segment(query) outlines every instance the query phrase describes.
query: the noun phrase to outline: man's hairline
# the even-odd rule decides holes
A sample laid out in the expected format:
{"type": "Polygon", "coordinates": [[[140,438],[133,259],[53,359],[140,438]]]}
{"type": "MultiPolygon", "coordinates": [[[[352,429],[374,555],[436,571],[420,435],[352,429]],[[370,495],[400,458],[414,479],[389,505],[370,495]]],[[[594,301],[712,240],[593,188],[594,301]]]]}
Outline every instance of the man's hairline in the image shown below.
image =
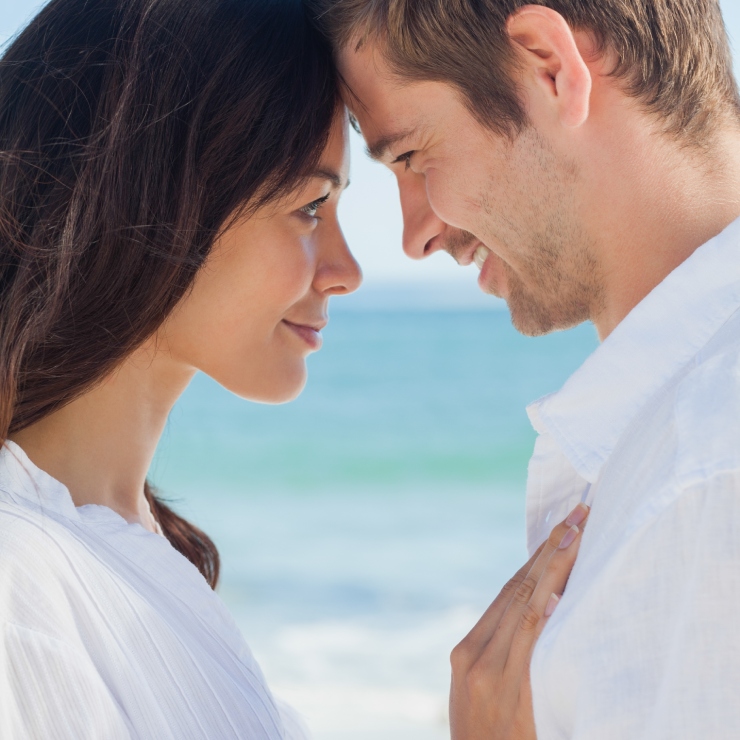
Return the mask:
{"type": "MultiPolygon", "coordinates": [[[[458,84],[449,80],[426,78],[416,78],[405,76],[395,68],[387,53],[382,40],[384,34],[382,29],[373,29],[368,21],[364,21],[360,31],[350,34],[342,44],[336,47],[337,55],[349,48],[356,39],[353,51],[356,53],[369,43],[377,42],[378,52],[387,63],[394,78],[403,86],[419,82],[438,82],[453,88],[460,97],[460,101],[480,124],[492,133],[502,136],[502,131],[491,122],[485,119],[476,108],[474,102],[464,89],[458,84]]],[[[594,45],[594,53],[601,55],[608,53],[608,45],[599,36],[598,32],[591,28],[571,29],[574,31],[581,30],[593,35],[594,45]]],[[[690,138],[685,138],[679,134],[664,133],[675,141],[691,148],[697,147],[697,143],[690,138]]],[[[523,129],[531,124],[526,120],[521,127],[509,126],[508,136],[512,139],[523,129]]],[[[729,105],[721,110],[715,111],[715,116],[722,118],[729,112],[729,105]]],[[[353,98],[365,109],[361,101],[344,82],[343,84],[353,98]]],[[[373,155],[370,150],[376,150],[377,146],[367,148],[368,156],[377,161],[383,161],[378,157],[373,155]]],[[[385,139],[396,139],[394,135],[390,134],[383,137],[385,139]]],[[[617,80],[616,69],[609,75],[617,80]]],[[[654,119],[658,122],[663,116],[655,114],[654,119]]],[[[636,98],[624,89],[624,93],[630,98],[636,98]]],[[[352,127],[361,134],[359,125],[352,127]]],[[[629,81],[629,72],[623,78],[629,81]]]]}
{"type": "MultiPolygon", "coordinates": [[[[498,135],[502,134],[501,130],[491,122],[485,120],[476,107],[469,94],[458,84],[452,81],[443,79],[434,79],[433,77],[417,78],[403,75],[393,64],[387,53],[382,40],[384,34],[382,30],[372,29],[369,22],[365,21],[360,30],[347,36],[341,43],[335,46],[335,57],[349,49],[354,53],[358,52],[369,43],[377,42],[377,51],[388,65],[391,74],[395,81],[399,83],[399,87],[404,87],[415,83],[432,82],[437,82],[452,88],[459,97],[460,101],[480,124],[490,132],[498,135]]],[[[340,74],[340,86],[348,93],[349,97],[367,111],[367,107],[340,74]]],[[[350,124],[357,133],[363,135],[356,117],[350,111],[350,124]]],[[[383,161],[379,156],[374,156],[373,151],[377,150],[377,145],[367,147],[366,152],[374,161],[383,161]]],[[[510,138],[514,138],[518,132],[517,127],[513,127],[507,133],[510,138]]],[[[398,135],[387,134],[381,138],[397,140],[398,135]]]]}
{"type": "MultiPolygon", "coordinates": [[[[524,128],[529,124],[528,120],[522,127],[512,127],[510,131],[502,133],[501,129],[484,119],[476,109],[470,97],[461,86],[451,81],[446,80],[403,78],[394,72],[399,80],[406,79],[407,84],[427,82],[436,82],[452,89],[458,97],[460,102],[470,113],[479,124],[489,132],[498,136],[508,136],[511,140],[524,128]]],[[[410,138],[416,134],[423,125],[418,123],[412,127],[398,132],[383,133],[374,143],[366,145],[366,154],[375,161],[385,164],[384,156],[391,145],[410,138]]],[[[367,111],[369,110],[360,98],[343,79],[342,88],[356,105],[367,111]]],[[[349,121],[355,132],[365,137],[357,118],[348,107],[349,121]]]]}

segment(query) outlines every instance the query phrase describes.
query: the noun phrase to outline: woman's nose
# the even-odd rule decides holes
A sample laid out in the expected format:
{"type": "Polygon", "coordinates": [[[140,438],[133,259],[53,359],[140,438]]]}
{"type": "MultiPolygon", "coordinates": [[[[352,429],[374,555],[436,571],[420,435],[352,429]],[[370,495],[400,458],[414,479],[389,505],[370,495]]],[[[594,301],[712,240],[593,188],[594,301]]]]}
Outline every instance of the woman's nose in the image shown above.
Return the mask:
{"type": "Polygon", "coordinates": [[[352,293],[358,289],[362,282],[362,271],[359,264],[352,254],[341,229],[337,226],[330,250],[326,250],[325,256],[318,268],[315,280],[315,287],[319,292],[332,295],[339,295],[352,293]]]}

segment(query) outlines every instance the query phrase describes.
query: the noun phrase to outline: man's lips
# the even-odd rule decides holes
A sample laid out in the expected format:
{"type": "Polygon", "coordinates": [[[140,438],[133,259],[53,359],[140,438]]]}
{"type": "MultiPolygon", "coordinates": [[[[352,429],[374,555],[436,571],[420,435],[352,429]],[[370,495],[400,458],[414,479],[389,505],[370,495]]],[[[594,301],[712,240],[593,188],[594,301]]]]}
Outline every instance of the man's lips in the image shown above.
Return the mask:
{"type": "Polygon", "coordinates": [[[476,247],[471,260],[475,263],[479,270],[483,270],[486,261],[492,253],[488,248],[481,244],[476,247]]]}
{"type": "Polygon", "coordinates": [[[323,340],[321,334],[321,330],[329,323],[325,320],[321,320],[316,322],[300,323],[294,322],[284,319],[283,322],[289,329],[306,343],[313,351],[317,351],[321,347],[323,340]]]}
{"type": "Polygon", "coordinates": [[[502,260],[479,240],[472,238],[469,243],[455,245],[448,243],[445,248],[460,266],[476,265],[480,272],[478,283],[483,292],[495,295],[500,297],[500,274],[502,260]]]}
{"type": "Polygon", "coordinates": [[[463,251],[456,251],[453,256],[460,266],[468,266],[473,263],[475,254],[477,250],[482,244],[480,241],[476,240],[468,247],[463,251]]]}
{"type": "Polygon", "coordinates": [[[502,298],[506,299],[506,282],[502,271],[504,263],[497,255],[483,245],[479,245],[474,253],[473,260],[480,271],[478,279],[478,285],[483,292],[502,298]]]}
{"type": "MultiPolygon", "coordinates": [[[[467,266],[473,263],[473,256],[478,246],[482,244],[481,242],[468,232],[460,232],[465,236],[446,236],[440,235],[429,241],[428,246],[439,242],[440,248],[449,253],[452,258],[461,266],[467,266]]],[[[428,248],[425,252],[431,251],[428,248]]]]}
{"type": "Polygon", "coordinates": [[[480,240],[472,239],[470,244],[462,248],[453,248],[450,244],[446,249],[460,266],[476,265],[480,272],[478,283],[483,292],[499,296],[499,291],[496,285],[498,281],[496,274],[496,263],[500,263],[500,259],[487,247],[480,240]]]}

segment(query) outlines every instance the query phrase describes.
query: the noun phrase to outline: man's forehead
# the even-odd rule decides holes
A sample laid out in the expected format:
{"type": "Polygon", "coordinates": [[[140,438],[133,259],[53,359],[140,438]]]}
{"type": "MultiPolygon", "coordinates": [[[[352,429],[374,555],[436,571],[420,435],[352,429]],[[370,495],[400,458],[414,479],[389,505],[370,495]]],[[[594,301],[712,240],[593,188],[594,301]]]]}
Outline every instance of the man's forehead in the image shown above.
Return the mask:
{"type": "Polygon", "coordinates": [[[350,122],[354,129],[364,137],[367,145],[367,152],[370,157],[377,160],[383,160],[390,149],[408,140],[415,139],[422,128],[421,116],[414,115],[415,111],[407,107],[401,111],[393,111],[389,106],[371,107],[353,95],[352,99],[345,98],[350,114],[350,122]]]}
{"type": "Polygon", "coordinates": [[[368,153],[373,159],[382,160],[390,148],[406,140],[414,139],[424,127],[424,122],[428,118],[421,106],[416,106],[410,99],[400,100],[382,96],[373,96],[371,100],[365,100],[345,82],[343,96],[350,115],[350,122],[353,128],[365,138],[368,153]]]}
{"type": "Polygon", "coordinates": [[[365,138],[369,154],[373,159],[383,160],[391,147],[402,146],[405,141],[415,141],[426,133],[436,130],[440,112],[448,110],[453,103],[459,103],[459,91],[447,82],[427,80],[407,79],[393,72],[377,47],[370,43],[356,50],[350,44],[340,55],[340,71],[342,79],[342,96],[355,122],[354,126],[365,138]]]}
{"type": "Polygon", "coordinates": [[[392,70],[380,51],[368,45],[355,52],[350,46],[340,52],[338,60],[343,99],[350,110],[362,121],[369,112],[384,119],[400,114],[417,91],[424,88],[428,83],[412,79],[405,78],[392,70]]]}

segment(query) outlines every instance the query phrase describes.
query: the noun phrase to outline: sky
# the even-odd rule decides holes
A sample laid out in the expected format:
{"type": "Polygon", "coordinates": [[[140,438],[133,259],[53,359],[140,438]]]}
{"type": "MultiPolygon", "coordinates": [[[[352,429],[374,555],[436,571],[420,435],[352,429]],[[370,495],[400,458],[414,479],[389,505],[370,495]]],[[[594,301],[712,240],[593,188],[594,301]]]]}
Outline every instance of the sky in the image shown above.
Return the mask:
{"type": "MultiPolygon", "coordinates": [[[[415,284],[416,289],[435,288],[434,293],[458,296],[466,295],[470,301],[477,302],[482,298],[475,287],[477,272],[474,266],[463,268],[456,265],[446,253],[438,253],[421,262],[412,261],[403,254],[401,248],[402,221],[394,176],[382,166],[369,160],[365,155],[362,139],[352,132],[352,161],[351,186],[343,196],[340,208],[340,217],[347,240],[363,268],[366,288],[382,287],[390,283],[415,284]]],[[[0,43],[14,35],[42,4],[36,0],[0,0],[0,43]]],[[[720,0],[735,52],[736,71],[740,74],[740,0],[720,0]]]]}

